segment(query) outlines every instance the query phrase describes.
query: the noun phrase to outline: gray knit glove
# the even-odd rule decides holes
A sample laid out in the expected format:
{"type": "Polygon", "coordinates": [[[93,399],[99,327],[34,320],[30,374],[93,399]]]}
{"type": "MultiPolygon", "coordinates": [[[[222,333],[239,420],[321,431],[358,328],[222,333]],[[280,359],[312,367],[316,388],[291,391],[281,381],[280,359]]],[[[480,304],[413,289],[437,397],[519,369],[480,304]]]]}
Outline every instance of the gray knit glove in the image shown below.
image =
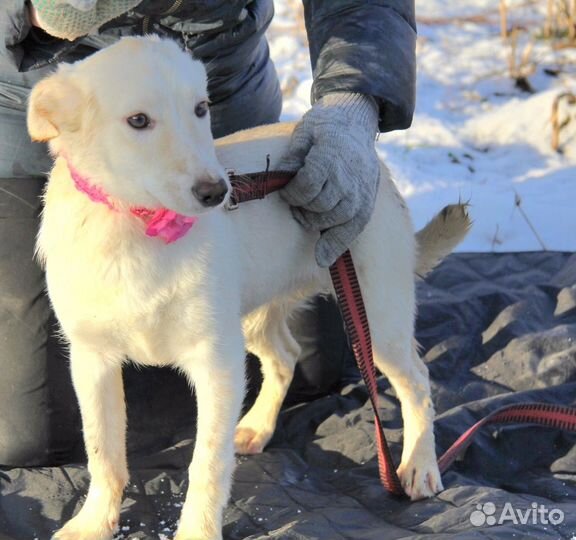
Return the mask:
{"type": "Polygon", "coordinates": [[[32,5],[35,9],[38,22],[42,29],[53,36],[71,41],[95,31],[104,24],[126,12],[138,4],[143,0],[31,0],[32,5]]]}
{"type": "Polygon", "coordinates": [[[290,170],[299,172],[282,191],[281,196],[291,206],[294,217],[306,229],[322,232],[315,250],[316,262],[322,267],[328,267],[347,249],[368,223],[373,210],[379,183],[379,162],[375,149],[375,138],[378,126],[378,108],[373,98],[362,94],[348,93],[333,93],[323,97],[307,112],[296,127],[290,143],[289,152],[277,166],[278,170],[290,170]]]}

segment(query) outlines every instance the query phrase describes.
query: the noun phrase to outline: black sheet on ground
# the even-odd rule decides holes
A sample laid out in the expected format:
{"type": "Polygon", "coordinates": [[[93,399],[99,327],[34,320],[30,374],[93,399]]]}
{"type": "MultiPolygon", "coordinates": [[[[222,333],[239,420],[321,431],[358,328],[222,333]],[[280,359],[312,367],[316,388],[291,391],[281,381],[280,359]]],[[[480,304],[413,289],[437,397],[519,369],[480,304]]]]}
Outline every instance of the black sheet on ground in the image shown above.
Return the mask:
{"type": "MultiPolygon", "coordinates": [[[[272,445],[260,456],[239,458],[231,500],[225,512],[224,538],[228,540],[296,539],[365,540],[432,538],[436,539],[515,538],[576,538],[576,434],[531,426],[486,427],[463,458],[443,476],[445,490],[432,500],[413,503],[386,495],[379,484],[374,444],[373,421],[364,386],[351,365],[339,393],[283,409],[272,445]]],[[[438,452],[444,451],[473,421],[504,404],[531,401],[576,405],[576,255],[557,253],[524,253],[516,254],[453,254],[418,287],[420,307],[416,332],[430,371],[438,416],[436,427],[438,452]]],[[[192,412],[189,408],[167,417],[174,403],[158,408],[157,402],[139,423],[141,411],[129,413],[134,426],[130,432],[131,480],[124,497],[118,539],[172,538],[186,487],[186,467],[192,453],[192,412]],[[159,424],[170,426],[171,440],[157,436],[159,424]]],[[[87,488],[88,475],[82,464],[50,468],[0,470],[0,540],[47,540],[55,529],[78,510],[87,488]]],[[[400,453],[401,421],[399,405],[386,379],[379,377],[381,414],[397,461],[400,453]]],[[[185,382],[164,394],[171,399],[188,392],[185,382]]]]}

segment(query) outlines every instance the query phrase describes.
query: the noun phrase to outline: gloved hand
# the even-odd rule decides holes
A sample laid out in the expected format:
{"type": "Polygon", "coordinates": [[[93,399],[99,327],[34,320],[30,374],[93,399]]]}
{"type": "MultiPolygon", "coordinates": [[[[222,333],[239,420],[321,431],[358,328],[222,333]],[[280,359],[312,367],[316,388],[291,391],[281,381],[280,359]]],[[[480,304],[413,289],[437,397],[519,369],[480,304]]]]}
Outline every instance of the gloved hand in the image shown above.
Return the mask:
{"type": "Polygon", "coordinates": [[[35,10],[36,19],[40,27],[53,36],[71,41],[98,29],[102,25],[126,12],[138,4],[143,0],[31,0],[32,6],[35,10]]]}
{"type": "Polygon", "coordinates": [[[299,171],[281,193],[282,198],[293,207],[292,211],[296,220],[307,229],[321,232],[315,251],[316,260],[320,267],[328,267],[343,253],[366,226],[372,213],[379,184],[379,162],[375,148],[375,138],[378,127],[378,108],[373,98],[362,94],[344,92],[329,94],[320,99],[304,116],[293,133],[288,153],[277,166],[278,170],[299,171]]]}

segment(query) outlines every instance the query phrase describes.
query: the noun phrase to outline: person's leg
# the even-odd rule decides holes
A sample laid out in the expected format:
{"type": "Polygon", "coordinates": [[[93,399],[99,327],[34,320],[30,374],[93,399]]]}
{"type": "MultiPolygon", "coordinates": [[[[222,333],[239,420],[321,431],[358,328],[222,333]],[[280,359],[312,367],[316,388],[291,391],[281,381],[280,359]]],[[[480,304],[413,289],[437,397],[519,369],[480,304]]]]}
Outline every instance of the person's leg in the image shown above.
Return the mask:
{"type": "MultiPolygon", "coordinates": [[[[43,172],[49,170],[50,161],[43,147],[30,142],[26,131],[24,106],[27,89],[15,86],[1,96],[7,102],[0,102],[0,367],[2,374],[0,382],[0,466],[25,466],[68,462],[79,449],[80,437],[79,421],[65,353],[55,333],[56,325],[46,294],[43,273],[33,257],[41,204],[40,197],[44,184],[43,172]]],[[[9,85],[2,83],[4,90],[9,85]]]]}

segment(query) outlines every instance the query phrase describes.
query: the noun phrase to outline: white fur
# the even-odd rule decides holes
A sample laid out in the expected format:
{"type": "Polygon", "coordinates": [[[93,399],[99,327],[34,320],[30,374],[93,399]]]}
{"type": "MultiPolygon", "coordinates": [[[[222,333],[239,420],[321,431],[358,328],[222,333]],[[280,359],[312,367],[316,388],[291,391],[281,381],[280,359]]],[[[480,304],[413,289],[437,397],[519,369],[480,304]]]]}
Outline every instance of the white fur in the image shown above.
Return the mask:
{"type": "MultiPolygon", "coordinates": [[[[276,193],[261,201],[247,202],[235,211],[202,208],[190,191],[197,181],[221,178],[225,167],[240,173],[264,170],[269,154],[271,170],[286,151],[293,126],[273,125],[237,133],[213,143],[208,118],[196,118],[194,104],[206,98],[205,69],[170,42],[151,38],[128,38],[82,62],[64,67],[34,88],[29,105],[29,129],[34,139],[48,140],[57,159],[46,190],[42,225],[38,240],[38,256],[44,261],[50,298],[70,346],[73,381],[81,407],[91,482],[86,502],[78,514],[54,535],[57,540],[110,540],[118,521],[122,492],[128,478],[125,454],[125,412],[120,368],[127,358],[145,365],[169,365],[181,370],[195,387],[198,400],[198,430],[187,496],[175,539],[221,539],[221,514],[229,495],[234,461],[234,444],[239,453],[260,452],[269,441],[300,350],[289,331],[285,320],[300,301],[319,291],[332,290],[328,272],[316,266],[313,249],[317,236],[303,230],[292,218],[289,209],[276,193]],[[200,218],[188,234],[170,246],[145,236],[142,222],[127,211],[131,206],[165,207],[200,218]],[[236,427],[244,392],[244,347],[259,355],[265,379],[256,403],[236,427]],[[118,212],[92,201],[74,187],[64,158],[108,193],[118,212]],[[154,128],[138,132],[126,125],[125,117],[144,111],[154,119],[154,128]]],[[[433,414],[427,371],[415,349],[413,338],[416,244],[408,212],[384,165],[373,219],[352,248],[372,330],[376,366],[390,379],[402,404],[405,428],[404,449],[399,471],[412,498],[430,496],[443,488],[434,455],[433,414]]],[[[442,238],[442,249],[435,246],[434,224],[420,247],[418,267],[429,268],[436,253],[449,251],[468,227],[463,213],[443,223],[451,239],[442,238]]]]}

